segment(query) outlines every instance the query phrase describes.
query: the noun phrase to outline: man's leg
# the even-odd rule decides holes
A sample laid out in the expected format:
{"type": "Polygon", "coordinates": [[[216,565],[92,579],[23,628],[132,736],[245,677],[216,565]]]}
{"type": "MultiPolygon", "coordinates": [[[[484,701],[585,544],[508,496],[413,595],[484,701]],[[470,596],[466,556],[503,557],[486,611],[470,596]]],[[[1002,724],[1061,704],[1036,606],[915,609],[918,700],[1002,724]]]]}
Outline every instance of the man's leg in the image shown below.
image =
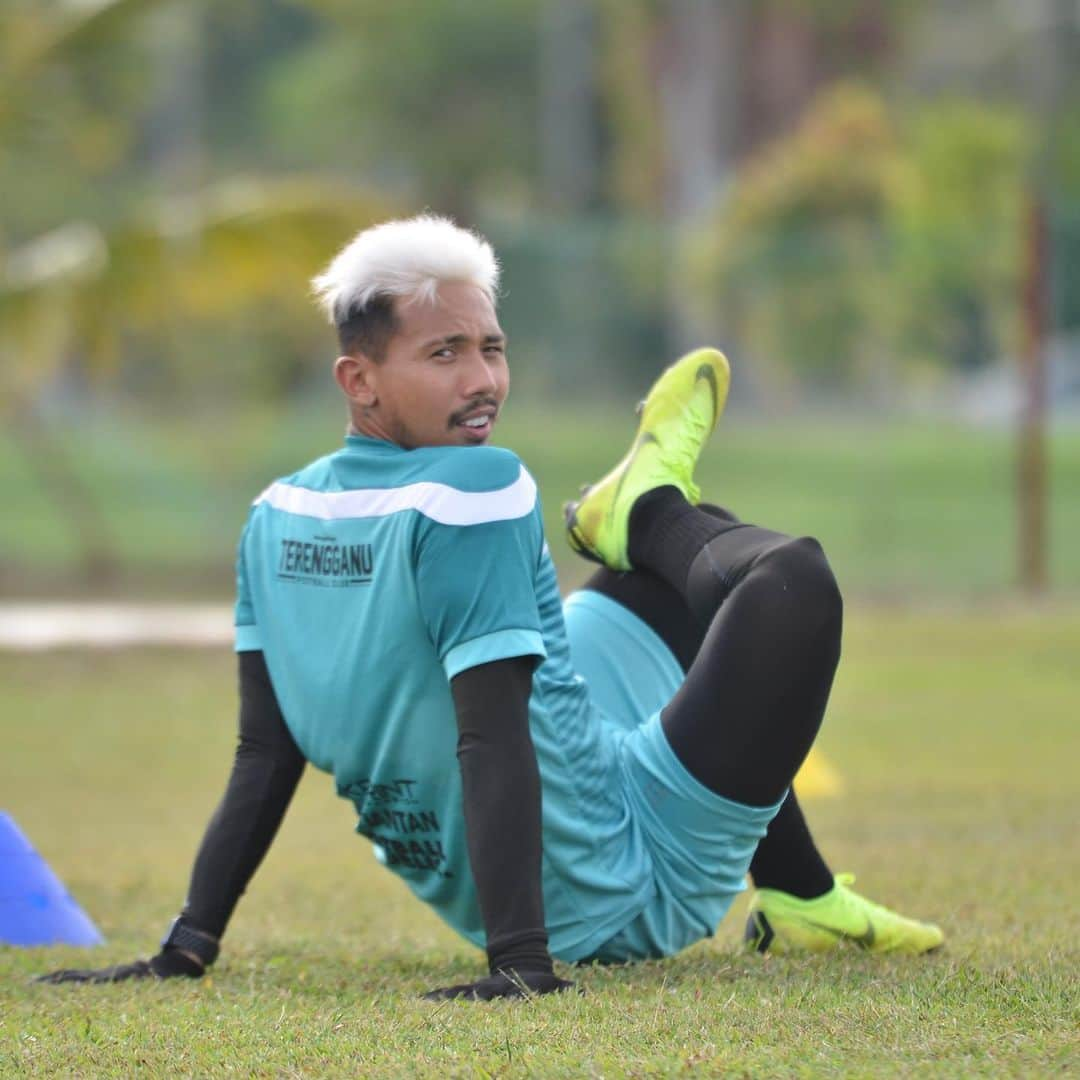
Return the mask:
{"type": "Polygon", "coordinates": [[[663,726],[672,748],[691,774],[709,789],[735,801],[756,806],[771,805],[784,796],[820,727],[840,653],[842,606],[839,590],[819,545],[811,539],[794,539],[765,529],[718,520],[690,506],[675,487],[661,487],[638,498],[631,517],[628,552],[635,565],[649,569],[680,593],[699,625],[706,628],[702,646],[680,690],[663,713],[663,726]]]}
{"type": "MultiPolygon", "coordinates": [[[[577,551],[616,570],[642,569],[661,579],[680,596],[705,636],[680,690],[661,716],[668,744],[685,769],[706,788],[730,801],[753,807],[769,807],[783,796],[810,747],[821,722],[839,655],[842,608],[839,591],[819,545],[808,538],[799,539],[703,513],[692,504],[698,497],[692,474],[700,450],[718,418],[727,384],[727,362],[712,350],[699,350],[667,370],[645,400],[637,439],[622,462],[567,510],[568,536],[577,551]]],[[[812,948],[847,936],[870,948],[921,951],[941,943],[938,928],[908,921],[852,893],[840,878],[831,891],[808,902],[777,892],[791,904],[777,909],[784,920],[799,921],[802,904],[815,919],[800,943],[812,948]]]]}
{"type": "MultiPolygon", "coordinates": [[[[608,596],[640,618],[668,647],[685,673],[690,669],[704,642],[706,629],[693,617],[681,593],[648,571],[618,573],[600,567],[585,584],[583,588],[608,596]]],[[[750,866],[751,876],[756,886],[778,890],[806,900],[821,895],[833,888],[833,875],[816,846],[795,794],[791,790],[758,847],[750,866]]],[[[721,508],[702,504],[701,510],[723,520],[738,521],[731,513],[721,508]]]]}

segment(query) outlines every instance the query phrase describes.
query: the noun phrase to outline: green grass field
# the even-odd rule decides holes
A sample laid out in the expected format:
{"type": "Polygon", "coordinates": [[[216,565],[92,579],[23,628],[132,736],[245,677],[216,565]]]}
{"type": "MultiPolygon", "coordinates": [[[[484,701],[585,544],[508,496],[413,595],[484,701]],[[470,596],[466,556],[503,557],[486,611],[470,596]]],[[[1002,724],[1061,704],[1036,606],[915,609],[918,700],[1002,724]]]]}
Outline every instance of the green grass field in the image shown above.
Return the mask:
{"type": "Polygon", "coordinates": [[[818,1075],[1063,1076],[1080,1072],[1080,846],[1077,841],[1077,763],[1080,759],[1080,613],[997,608],[927,612],[856,608],[847,621],[846,650],[821,746],[848,786],[844,797],[809,803],[808,812],[836,869],[854,869],[868,894],[942,923],[949,934],[946,950],[925,958],[886,960],[853,953],[824,958],[760,959],[738,950],[741,902],[711,940],[669,960],[626,969],[585,969],[572,973],[587,994],[523,1003],[433,1005],[417,1000],[422,990],[468,977],[480,969],[480,954],[460,942],[375,863],[326,777],[309,774],[274,849],[239,909],[212,977],[196,984],[51,987],[30,985],[29,976],[60,965],[120,962],[150,951],[182,899],[192,852],[227,774],[234,720],[232,659],[220,653],[157,651],[0,656],[0,799],[110,939],[97,950],[0,948],[0,1075],[501,1076],[818,1075]]]}
{"type": "MultiPolygon", "coordinates": [[[[822,540],[844,589],[866,595],[973,594],[987,589],[1006,590],[1015,582],[1014,462],[1011,434],[932,424],[811,421],[751,427],[736,416],[726,420],[706,451],[699,473],[705,497],[732,508],[746,520],[822,540]]],[[[284,412],[248,409],[153,420],[116,410],[86,413],[62,425],[64,450],[98,508],[106,541],[117,559],[113,579],[79,580],[75,573],[78,541],[86,526],[59,512],[24,455],[0,432],[0,484],[5,492],[5,511],[0,517],[0,594],[28,596],[124,592],[169,597],[228,593],[232,553],[250,501],[273,479],[338,446],[344,417],[339,403],[329,398],[284,412]]],[[[633,412],[571,401],[544,410],[512,402],[499,428],[497,441],[518,451],[540,482],[551,545],[565,586],[580,580],[586,569],[560,539],[560,507],[582,484],[603,474],[628,445],[634,426],[633,412]]],[[[1050,578],[1056,590],[1080,592],[1080,430],[1057,431],[1050,440],[1050,578]]]]}

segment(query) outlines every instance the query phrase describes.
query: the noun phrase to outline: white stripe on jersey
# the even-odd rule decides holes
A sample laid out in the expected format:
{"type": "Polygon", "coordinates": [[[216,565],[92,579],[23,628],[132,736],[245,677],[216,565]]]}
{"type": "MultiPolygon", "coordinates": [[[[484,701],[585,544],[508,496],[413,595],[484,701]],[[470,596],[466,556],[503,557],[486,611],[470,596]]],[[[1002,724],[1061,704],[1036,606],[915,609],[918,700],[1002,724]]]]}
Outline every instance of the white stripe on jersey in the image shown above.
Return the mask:
{"type": "Polygon", "coordinates": [[[521,518],[531,512],[536,504],[537,487],[533,479],[523,467],[517,479],[506,487],[488,492],[465,492],[441,483],[421,482],[389,489],[359,489],[336,492],[323,492],[278,482],[271,484],[255,501],[255,505],[265,502],[275,508],[289,513],[327,520],[380,517],[407,510],[416,510],[440,524],[464,526],[521,518]]]}

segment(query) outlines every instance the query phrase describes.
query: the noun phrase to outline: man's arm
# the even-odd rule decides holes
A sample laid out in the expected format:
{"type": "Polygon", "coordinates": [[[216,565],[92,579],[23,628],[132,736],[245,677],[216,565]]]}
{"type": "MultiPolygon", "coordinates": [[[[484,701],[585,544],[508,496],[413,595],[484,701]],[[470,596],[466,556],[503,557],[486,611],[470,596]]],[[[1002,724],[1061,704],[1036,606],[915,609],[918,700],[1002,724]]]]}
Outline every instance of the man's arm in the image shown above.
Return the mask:
{"type": "Polygon", "coordinates": [[[473,983],[439,989],[425,995],[430,999],[461,997],[487,999],[564,990],[574,985],[554,976],[545,926],[541,880],[542,843],[540,775],[529,730],[528,705],[536,657],[513,658],[480,665],[459,673],[451,682],[459,731],[458,756],[461,770],[468,850],[486,932],[490,975],[473,983]]]}
{"type": "Polygon", "coordinates": [[[240,702],[239,741],[227,789],[207,828],[193,867],[187,900],[180,916],[171,926],[158,953],[150,959],[97,970],[61,970],[42,977],[47,982],[112,982],[145,977],[201,976],[217,956],[218,942],[238,901],[273,840],[299,782],[305,762],[285,724],[269,676],[262,651],[238,653],[240,702]]]}

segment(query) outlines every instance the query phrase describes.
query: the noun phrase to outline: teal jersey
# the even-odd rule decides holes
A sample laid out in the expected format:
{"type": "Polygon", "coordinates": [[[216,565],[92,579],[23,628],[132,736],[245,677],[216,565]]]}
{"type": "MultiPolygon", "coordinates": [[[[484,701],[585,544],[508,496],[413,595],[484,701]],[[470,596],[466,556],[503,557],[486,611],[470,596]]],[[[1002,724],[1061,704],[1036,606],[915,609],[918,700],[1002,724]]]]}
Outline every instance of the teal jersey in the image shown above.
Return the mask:
{"type": "Polygon", "coordinates": [[[539,657],[530,704],[530,727],[542,779],[545,908],[552,953],[566,960],[585,958],[635,916],[653,891],[650,862],[620,779],[619,741],[627,732],[597,711],[572,664],[554,568],[545,543],[536,485],[515,454],[496,447],[432,447],[407,451],[387,442],[350,435],[344,448],[271,485],[254,503],[239,546],[236,649],[263,651],[280,707],[297,745],[310,762],[333,775],[338,793],[355,804],[359,831],[373,842],[377,857],[463,936],[483,947],[484,931],[467,855],[460,774],[456,754],[457,728],[449,682],[457,673],[480,664],[521,655],[539,657]]]}

